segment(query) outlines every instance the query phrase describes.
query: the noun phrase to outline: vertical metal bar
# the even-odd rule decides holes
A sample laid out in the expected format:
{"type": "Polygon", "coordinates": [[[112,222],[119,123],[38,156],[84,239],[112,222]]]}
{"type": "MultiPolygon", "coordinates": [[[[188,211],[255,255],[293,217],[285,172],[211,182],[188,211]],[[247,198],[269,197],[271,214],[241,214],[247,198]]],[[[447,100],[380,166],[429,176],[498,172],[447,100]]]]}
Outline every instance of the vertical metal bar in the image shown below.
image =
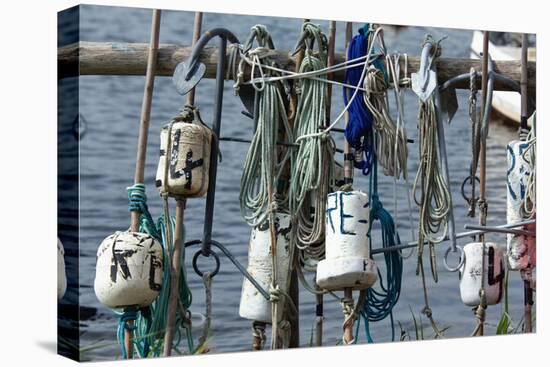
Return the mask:
{"type": "Polygon", "coordinates": [[[447,157],[445,136],[443,119],[441,113],[441,103],[440,99],[439,88],[436,88],[434,92],[435,95],[437,124],[438,128],[437,134],[440,158],[443,175],[449,189],[450,194],[449,199],[448,228],[449,238],[451,245],[452,251],[455,252],[457,247],[456,233],[453,202],[452,197],[451,182],[449,172],[448,161],[447,157]]]}
{"type": "MultiPolygon", "coordinates": [[[[353,183],[353,161],[350,159],[351,155],[351,148],[347,139],[344,139],[344,183],[352,185],[353,183]]],[[[353,29],[353,22],[347,22],[346,25],[345,44],[346,56],[346,60],[348,60],[347,53],[348,53],[349,43],[351,42],[353,29]]],[[[348,111],[345,114],[345,124],[347,124],[349,118],[348,111]]]]}
{"type": "Polygon", "coordinates": [[[222,106],[223,102],[224,79],[226,64],[226,52],[227,40],[225,36],[220,36],[219,51],[219,57],[216,74],[216,84],[215,107],[213,124],[212,128],[214,135],[214,140],[211,147],[209,181],[209,185],[207,194],[202,245],[202,256],[209,256],[210,252],[214,209],[217,172],[218,154],[218,138],[220,135],[222,106]]]}
{"type": "MultiPolygon", "coordinates": [[[[486,137],[482,137],[480,144],[480,157],[479,155],[480,163],[480,196],[479,200],[480,206],[480,215],[479,222],[482,227],[486,225],[487,208],[486,197],[486,137]]],[[[489,31],[484,31],[483,36],[482,75],[482,102],[481,111],[485,111],[487,92],[488,53],[489,35],[489,31]]],[[[484,336],[484,320],[478,320],[478,325],[476,329],[475,336],[484,336]]],[[[480,242],[485,243],[485,234],[483,233],[479,236],[480,242]]],[[[482,266],[483,270],[485,266],[485,262],[484,249],[483,247],[482,266]]],[[[484,283],[484,277],[482,275],[481,282],[483,288],[484,283]]],[[[477,307],[484,307],[486,306],[481,304],[477,307]]]]}
{"type": "Polygon", "coordinates": [[[521,76],[520,80],[521,98],[521,115],[520,126],[521,130],[525,130],[528,128],[527,123],[527,117],[528,83],[528,72],[527,68],[528,54],[528,35],[524,33],[522,36],[521,61],[521,76]]]}
{"type": "MultiPolygon", "coordinates": [[[[150,43],[147,64],[145,85],[141,112],[136,163],[134,181],[135,185],[144,183],[144,172],[148,135],[152,99],[157,60],[157,53],[159,41],[160,25],[161,11],[156,8],[153,12],[151,30],[150,43]]],[[[124,343],[128,360],[133,358],[133,343],[132,339],[133,333],[131,330],[134,323],[133,321],[127,321],[127,327],[124,331],[124,343]]],[[[141,213],[132,210],[130,231],[139,232],[139,220],[141,213]]]]}
{"type": "MultiPolygon", "coordinates": [[[[344,179],[346,184],[353,184],[353,162],[349,159],[351,151],[351,147],[345,138],[344,153],[344,179]]],[[[346,37],[345,41],[346,51],[346,61],[347,59],[348,50],[352,37],[352,33],[353,31],[351,22],[346,22],[346,37]]],[[[345,343],[350,343],[353,339],[353,325],[351,322],[344,330],[343,335],[343,339],[345,343]]],[[[344,298],[349,299],[353,304],[353,293],[351,288],[344,288],[344,298]]],[[[347,126],[348,118],[348,114],[346,111],[345,119],[345,123],[347,126]]]]}
{"type": "MultiPolygon", "coordinates": [[[[489,32],[484,30],[482,64],[482,102],[481,111],[485,111],[487,92],[487,82],[488,60],[488,54],[489,32]]],[[[480,150],[480,203],[484,204],[486,195],[486,139],[481,139],[480,150]]],[[[482,209],[480,212],[480,225],[486,225],[486,212],[484,213],[482,209]]],[[[480,240],[484,239],[484,234],[480,234],[480,240]]]]}

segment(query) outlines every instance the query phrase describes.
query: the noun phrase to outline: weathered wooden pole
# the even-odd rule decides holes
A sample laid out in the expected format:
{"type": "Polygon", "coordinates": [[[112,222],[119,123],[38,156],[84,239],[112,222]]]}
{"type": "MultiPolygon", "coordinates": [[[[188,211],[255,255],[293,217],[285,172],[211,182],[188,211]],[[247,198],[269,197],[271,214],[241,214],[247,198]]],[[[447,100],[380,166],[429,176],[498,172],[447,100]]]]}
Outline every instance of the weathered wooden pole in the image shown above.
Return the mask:
{"type": "MultiPolygon", "coordinates": [[[[344,153],[344,180],[346,184],[352,184],[353,180],[353,163],[351,159],[351,148],[349,144],[345,138],[344,153]]],[[[353,339],[353,323],[348,323],[344,325],[343,336],[343,342],[347,344],[351,343],[353,339]]],[[[352,38],[353,26],[351,22],[346,22],[346,31],[345,42],[346,56],[352,38]]],[[[344,298],[353,306],[353,295],[352,288],[344,288],[344,298]]],[[[347,126],[348,118],[348,114],[346,111],[345,119],[345,123],[347,126]]]]}
{"type": "MultiPolygon", "coordinates": [[[[153,11],[150,42],[148,54],[145,85],[140,120],[136,164],[135,169],[134,184],[144,184],[144,173],[150,118],[152,98],[153,93],[155,76],[159,38],[161,11],[156,9],[153,11]]],[[[124,342],[127,355],[127,359],[132,359],[133,354],[132,328],[134,321],[127,321],[127,326],[124,331],[124,342]]],[[[130,228],[132,232],[139,232],[141,212],[136,211],[131,211],[131,224],[130,228]]]]}
{"type": "MultiPolygon", "coordinates": [[[[182,236],[183,232],[184,212],[185,211],[186,199],[182,197],[176,197],[175,230],[174,240],[171,263],[171,283],[166,327],[166,331],[164,341],[164,356],[170,356],[171,354],[178,310],[179,294],[179,283],[181,264],[183,250],[183,240],[182,236]]],[[[196,12],[195,17],[192,44],[195,45],[201,35],[202,17],[202,12],[196,12]]],[[[195,101],[195,88],[192,88],[187,95],[187,105],[193,106],[195,101]]],[[[169,224],[169,217],[166,219],[169,224]]]]}
{"type": "MultiPolygon", "coordinates": [[[[99,42],[80,42],[58,48],[58,78],[62,78],[81,75],[145,75],[148,51],[148,45],[143,43],[99,42]]],[[[188,59],[192,51],[192,47],[169,44],[160,44],[158,52],[158,59],[156,71],[157,76],[172,76],[177,64],[188,59]]],[[[469,74],[470,68],[479,66],[479,59],[438,58],[436,62],[439,85],[460,74],[469,74]]],[[[493,60],[494,70],[520,84],[521,74],[521,60],[493,60]]],[[[204,78],[214,79],[216,74],[216,67],[219,54],[216,47],[206,47],[200,56],[200,60],[206,67],[204,78]]],[[[283,69],[295,71],[297,58],[292,57],[289,50],[271,50],[271,56],[283,69]]],[[[536,85],[536,62],[528,61],[528,88],[530,96],[534,96],[536,85]]],[[[420,57],[409,56],[406,61],[409,74],[419,71],[420,57]]],[[[512,91],[509,85],[495,78],[494,90],[512,91]]],[[[469,80],[465,80],[452,85],[458,89],[470,89],[469,80]]],[[[334,80],[340,82],[344,80],[345,70],[334,71],[334,80]]],[[[335,65],[345,61],[345,53],[335,53],[335,65]]],[[[400,61],[400,69],[405,70],[405,61],[403,57],[400,61]]],[[[478,80],[476,88],[481,89],[481,84],[478,80]]]]}

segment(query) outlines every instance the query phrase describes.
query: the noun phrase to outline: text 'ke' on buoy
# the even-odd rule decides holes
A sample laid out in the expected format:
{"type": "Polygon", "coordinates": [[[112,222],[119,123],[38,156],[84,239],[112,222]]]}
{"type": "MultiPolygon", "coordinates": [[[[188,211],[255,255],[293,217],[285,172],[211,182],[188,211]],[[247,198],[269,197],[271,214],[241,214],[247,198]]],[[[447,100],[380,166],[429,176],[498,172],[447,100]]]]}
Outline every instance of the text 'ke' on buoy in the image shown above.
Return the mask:
{"type": "Polygon", "coordinates": [[[159,190],[173,196],[200,197],[205,195],[208,188],[211,144],[212,136],[212,131],[202,124],[178,121],[174,121],[162,127],[160,139],[160,156],[156,179],[156,185],[159,190]]]}
{"type": "Polygon", "coordinates": [[[504,268],[502,252],[499,246],[493,243],[486,243],[484,253],[485,259],[482,258],[483,248],[482,242],[468,243],[464,248],[465,259],[460,271],[460,292],[463,303],[467,306],[477,306],[481,304],[480,291],[482,287],[482,278],[484,279],[483,286],[485,293],[486,301],[486,305],[494,305],[500,302],[502,295],[502,287],[504,276],[504,268]],[[484,261],[484,266],[481,265],[484,261]]]}
{"type": "MultiPolygon", "coordinates": [[[[269,289],[272,281],[272,258],[270,244],[270,236],[269,221],[265,220],[263,223],[252,229],[251,237],[249,242],[248,265],[247,269],[250,274],[259,284],[264,289],[269,289]]],[[[277,242],[276,252],[277,270],[277,283],[282,290],[286,292],[286,286],[289,274],[290,256],[290,234],[291,228],[290,215],[278,212],[275,216],[275,227],[277,242]]],[[[243,283],[239,311],[240,316],[246,319],[268,323],[272,323],[271,307],[271,303],[245,278],[243,283]]],[[[278,315],[279,320],[282,314],[278,315]]]]}
{"type": "Polygon", "coordinates": [[[329,194],[327,198],[325,241],[326,251],[326,258],[318,263],[316,281],[321,288],[329,290],[340,290],[346,288],[351,288],[355,290],[362,290],[370,287],[377,281],[377,268],[375,262],[370,257],[370,252],[367,234],[369,227],[369,202],[368,195],[360,191],[338,191],[329,194]]]}
{"type": "Polygon", "coordinates": [[[158,295],[161,288],[163,276],[163,250],[158,241],[147,233],[129,232],[117,232],[104,239],[97,252],[96,276],[94,283],[94,289],[97,297],[101,303],[111,308],[144,307],[150,305],[158,295]]]}

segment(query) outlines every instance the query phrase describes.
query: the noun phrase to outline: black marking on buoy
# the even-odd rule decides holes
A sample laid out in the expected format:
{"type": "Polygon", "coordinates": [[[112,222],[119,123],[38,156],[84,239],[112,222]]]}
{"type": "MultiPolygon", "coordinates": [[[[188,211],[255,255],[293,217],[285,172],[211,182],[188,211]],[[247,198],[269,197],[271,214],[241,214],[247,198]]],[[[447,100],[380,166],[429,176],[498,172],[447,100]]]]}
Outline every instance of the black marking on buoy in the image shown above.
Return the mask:
{"type": "Polygon", "coordinates": [[[124,280],[130,279],[131,275],[126,259],[134,255],[138,250],[119,250],[113,249],[113,255],[112,260],[113,262],[111,266],[111,280],[116,283],[117,276],[118,272],[118,268],[120,267],[121,274],[124,280]]]}
{"type": "Polygon", "coordinates": [[[495,275],[494,274],[495,252],[493,247],[489,247],[488,250],[488,285],[492,285],[496,283],[495,275]]]}
{"type": "Polygon", "coordinates": [[[180,178],[181,176],[185,176],[186,182],[184,188],[189,189],[191,188],[192,176],[192,170],[203,165],[204,160],[201,158],[196,161],[193,161],[193,151],[189,150],[186,155],[185,163],[185,167],[179,170],[176,170],[176,165],[178,161],[179,143],[180,138],[181,134],[181,129],[178,129],[174,134],[174,138],[172,150],[172,154],[170,164],[170,177],[174,179],[180,178]]]}
{"type": "Polygon", "coordinates": [[[150,253],[150,266],[149,283],[149,287],[154,291],[160,291],[161,289],[161,284],[155,283],[155,274],[156,268],[160,268],[161,266],[159,259],[155,256],[153,251],[151,252],[150,253]]]}
{"type": "Polygon", "coordinates": [[[156,180],[155,183],[155,185],[157,188],[162,186],[162,180],[156,180]]]}

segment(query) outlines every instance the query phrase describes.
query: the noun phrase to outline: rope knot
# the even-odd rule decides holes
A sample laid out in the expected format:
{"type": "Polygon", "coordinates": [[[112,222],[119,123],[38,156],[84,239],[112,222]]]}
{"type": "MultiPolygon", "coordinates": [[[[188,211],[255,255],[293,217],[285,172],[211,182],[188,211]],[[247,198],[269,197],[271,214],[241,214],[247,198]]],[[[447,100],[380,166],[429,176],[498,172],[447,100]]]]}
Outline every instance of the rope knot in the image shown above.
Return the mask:
{"type": "Polygon", "coordinates": [[[422,311],[421,312],[427,316],[425,317],[431,318],[432,316],[432,311],[430,307],[426,306],[422,309],[422,311]]]}
{"type": "Polygon", "coordinates": [[[290,330],[291,326],[290,322],[289,321],[285,319],[286,320],[281,320],[278,324],[279,328],[282,330],[290,330]]]}
{"type": "Polygon", "coordinates": [[[270,302],[274,303],[278,303],[280,300],[281,295],[281,291],[279,285],[276,285],[275,287],[272,285],[271,285],[269,290],[270,296],[270,302]]]}
{"type": "Polygon", "coordinates": [[[145,190],[145,184],[135,184],[127,188],[128,197],[129,203],[129,211],[135,211],[143,213],[147,205],[147,198],[145,190]]]}
{"type": "Polygon", "coordinates": [[[354,313],[354,308],[353,299],[348,297],[345,297],[340,300],[342,306],[343,312],[346,317],[346,318],[350,316],[354,313]]]}

